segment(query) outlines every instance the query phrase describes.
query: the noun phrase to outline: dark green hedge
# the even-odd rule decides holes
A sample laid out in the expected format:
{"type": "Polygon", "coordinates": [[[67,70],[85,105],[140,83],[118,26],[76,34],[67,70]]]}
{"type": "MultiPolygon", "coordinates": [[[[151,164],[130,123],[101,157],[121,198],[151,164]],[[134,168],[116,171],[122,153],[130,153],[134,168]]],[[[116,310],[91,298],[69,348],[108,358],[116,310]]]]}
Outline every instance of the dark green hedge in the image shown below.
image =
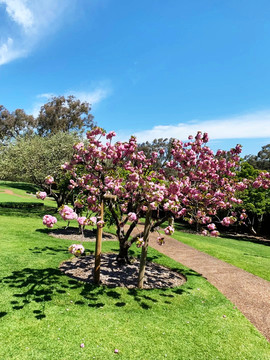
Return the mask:
{"type": "Polygon", "coordinates": [[[36,208],[40,208],[44,206],[44,204],[43,203],[39,203],[23,202],[18,203],[14,202],[0,202],[0,207],[3,208],[14,208],[19,209],[36,208]]]}

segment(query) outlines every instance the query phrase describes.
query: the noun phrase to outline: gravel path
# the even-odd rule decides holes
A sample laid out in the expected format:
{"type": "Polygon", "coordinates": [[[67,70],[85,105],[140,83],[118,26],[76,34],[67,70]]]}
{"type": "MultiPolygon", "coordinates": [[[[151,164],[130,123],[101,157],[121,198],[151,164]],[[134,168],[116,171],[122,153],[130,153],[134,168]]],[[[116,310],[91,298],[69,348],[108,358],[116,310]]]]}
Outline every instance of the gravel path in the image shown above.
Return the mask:
{"type": "Polygon", "coordinates": [[[270,282],[247,272],[241,269],[201,252],[170,237],[165,236],[166,245],[162,246],[158,245],[154,234],[150,234],[150,246],[180,263],[194,270],[202,275],[232,302],[266,338],[270,342],[270,282]]]}

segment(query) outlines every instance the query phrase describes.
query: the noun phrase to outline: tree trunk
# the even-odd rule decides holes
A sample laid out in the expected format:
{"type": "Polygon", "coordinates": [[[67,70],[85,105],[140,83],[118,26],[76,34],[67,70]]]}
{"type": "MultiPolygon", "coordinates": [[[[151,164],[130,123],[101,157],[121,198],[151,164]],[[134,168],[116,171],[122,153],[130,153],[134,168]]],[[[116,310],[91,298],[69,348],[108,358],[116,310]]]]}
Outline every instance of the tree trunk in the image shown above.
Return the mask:
{"type": "Polygon", "coordinates": [[[144,235],[143,240],[144,238],[144,244],[142,248],[141,256],[140,261],[140,265],[138,281],[138,288],[142,289],[143,287],[144,278],[146,263],[147,255],[149,240],[149,235],[151,227],[151,219],[152,211],[149,209],[146,215],[145,225],[144,230],[144,235]]]}
{"type": "Polygon", "coordinates": [[[259,216],[258,215],[258,220],[257,233],[260,235],[261,234],[263,219],[264,214],[263,216],[263,214],[259,216]]]}
{"type": "Polygon", "coordinates": [[[119,247],[120,245],[119,254],[117,256],[117,261],[119,265],[125,265],[130,263],[129,254],[128,256],[128,251],[130,247],[129,243],[127,243],[124,241],[119,241],[119,247]]]}

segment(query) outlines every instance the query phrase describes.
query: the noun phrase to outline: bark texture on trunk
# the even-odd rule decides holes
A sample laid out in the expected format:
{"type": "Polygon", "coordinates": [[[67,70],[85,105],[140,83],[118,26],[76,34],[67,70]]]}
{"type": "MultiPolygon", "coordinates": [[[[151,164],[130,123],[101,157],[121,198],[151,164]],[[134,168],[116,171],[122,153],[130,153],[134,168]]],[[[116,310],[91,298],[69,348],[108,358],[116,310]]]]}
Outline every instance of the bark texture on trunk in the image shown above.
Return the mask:
{"type": "Polygon", "coordinates": [[[144,235],[143,240],[144,238],[144,244],[142,248],[142,251],[140,261],[140,265],[138,283],[138,288],[142,289],[143,287],[144,277],[146,264],[148,247],[149,241],[149,235],[151,227],[151,219],[152,211],[149,209],[146,215],[145,225],[144,230],[144,235]]]}

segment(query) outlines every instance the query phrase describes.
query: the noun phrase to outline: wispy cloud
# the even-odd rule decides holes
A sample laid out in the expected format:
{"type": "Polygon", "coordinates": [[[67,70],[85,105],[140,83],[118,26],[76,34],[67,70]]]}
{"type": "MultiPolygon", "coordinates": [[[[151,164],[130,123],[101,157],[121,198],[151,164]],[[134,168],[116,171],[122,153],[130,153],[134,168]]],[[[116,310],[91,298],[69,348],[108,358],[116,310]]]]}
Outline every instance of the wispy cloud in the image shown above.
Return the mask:
{"type": "Polygon", "coordinates": [[[26,31],[31,28],[34,24],[34,17],[32,12],[27,6],[27,2],[24,0],[1,0],[0,3],[2,3],[6,5],[6,10],[11,19],[19,25],[21,25],[26,31]]]}
{"type": "Polygon", "coordinates": [[[6,64],[15,59],[22,57],[27,56],[42,39],[50,33],[56,30],[61,23],[62,16],[67,8],[71,6],[71,0],[62,1],[58,0],[0,0],[0,14],[3,13],[2,17],[4,20],[4,14],[9,20],[6,26],[1,29],[0,58],[0,65],[6,64]]]}
{"type": "Polygon", "coordinates": [[[35,116],[35,117],[39,115],[40,108],[44,103],[49,102],[51,98],[56,96],[63,95],[66,97],[70,95],[73,95],[78,99],[83,102],[88,102],[92,106],[97,106],[99,103],[110,95],[112,91],[110,86],[106,85],[100,85],[89,91],[67,91],[63,94],[49,93],[45,93],[37,95],[36,98],[41,100],[36,101],[33,105],[32,109],[28,110],[27,113],[29,113],[35,116]]]}
{"type": "MultiPolygon", "coordinates": [[[[225,118],[222,118],[204,121],[193,121],[186,123],[180,123],[176,125],[157,125],[151,129],[135,132],[133,133],[137,138],[139,142],[151,141],[157,138],[176,138],[186,140],[189,135],[196,135],[197,131],[207,132],[211,140],[218,139],[264,138],[270,137],[270,110],[262,111],[241,115],[237,115],[225,118]]],[[[128,136],[120,131],[120,137],[126,139],[128,136]]]]}

